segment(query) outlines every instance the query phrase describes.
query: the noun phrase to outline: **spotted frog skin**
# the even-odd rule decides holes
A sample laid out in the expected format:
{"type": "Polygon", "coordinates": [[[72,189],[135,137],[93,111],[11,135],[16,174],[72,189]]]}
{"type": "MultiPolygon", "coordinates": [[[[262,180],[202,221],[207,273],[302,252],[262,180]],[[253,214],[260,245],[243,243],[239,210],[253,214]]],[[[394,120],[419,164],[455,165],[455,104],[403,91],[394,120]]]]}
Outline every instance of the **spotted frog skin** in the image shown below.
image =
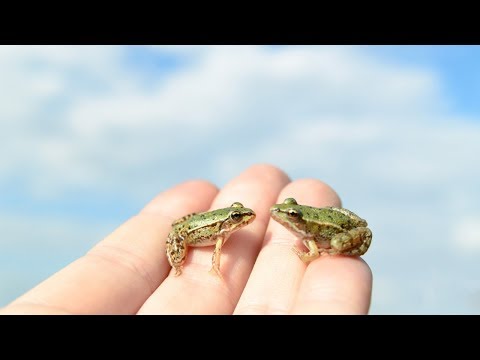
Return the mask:
{"type": "Polygon", "coordinates": [[[272,218],[281,224],[297,236],[302,239],[304,244],[310,251],[304,252],[293,246],[293,250],[303,262],[307,263],[319,257],[321,253],[355,256],[363,255],[368,249],[371,243],[372,237],[372,233],[366,221],[347,209],[331,207],[317,208],[298,204],[296,200],[292,198],[288,198],[281,204],[276,204],[270,208],[272,218]]]}
{"type": "Polygon", "coordinates": [[[217,274],[221,279],[220,264],[221,249],[231,234],[249,224],[255,219],[256,215],[254,211],[244,207],[240,202],[235,202],[230,207],[201,213],[193,213],[185,216],[173,222],[171,230],[166,241],[166,253],[168,261],[175,270],[176,277],[181,274],[183,265],[186,259],[187,253],[189,247],[199,247],[215,245],[212,260],[212,268],[210,272],[217,274]]]}

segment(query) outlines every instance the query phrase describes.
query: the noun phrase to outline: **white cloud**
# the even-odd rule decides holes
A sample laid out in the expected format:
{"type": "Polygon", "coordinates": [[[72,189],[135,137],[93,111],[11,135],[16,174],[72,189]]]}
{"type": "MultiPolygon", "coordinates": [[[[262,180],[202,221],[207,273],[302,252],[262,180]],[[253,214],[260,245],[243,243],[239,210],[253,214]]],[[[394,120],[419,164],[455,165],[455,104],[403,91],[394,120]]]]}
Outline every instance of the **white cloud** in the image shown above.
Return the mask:
{"type": "Polygon", "coordinates": [[[452,245],[453,247],[462,251],[478,253],[480,250],[480,213],[475,215],[471,215],[462,219],[455,224],[452,228],[452,238],[453,242],[452,245]]]}
{"type": "Polygon", "coordinates": [[[189,57],[194,56],[198,56],[204,54],[210,50],[214,46],[196,45],[154,45],[150,46],[153,50],[157,50],[162,53],[166,53],[183,56],[187,56],[189,57]]]}
{"type": "MultiPolygon", "coordinates": [[[[159,51],[170,51],[199,59],[147,91],[142,87],[123,60],[128,47],[7,47],[0,56],[0,62],[8,65],[3,72],[10,75],[0,85],[0,94],[10,94],[10,98],[0,97],[4,112],[0,117],[11,121],[4,129],[7,135],[2,143],[2,153],[10,154],[13,160],[2,160],[0,171],[6,177],[20,167],[34,179],[34,172],[42,168],[42,176],[31,184],[31,189],[61,194],[62,189],[88,184],[91,189],[103,190],[115,182],[129,191],[129,179],[123,180],[125,171],[138,174],[140,179],[151,175],[151,164],[169,162],[178,152],[191,153],[199,147],[209,149],[208,163],[213,164],[225,156],[237,156],[238,152],[225,146],[215,153],[210,150],[212,143],[247,137],[252,142],[259,126],[270,126],[271,139],[281,134],[285,124],[290,124],[300,143],[320,144],[326,137],[358,142],[380,133],[375,127],[384,126],[381,121],[361,120],[374,116],[378,118],[387,113],[407,119],[414,115],[428,110],[437,85],[436,78],[427,72],[384,65],[364,55],[359,49],[351,47],[291,47],[272,51],[267,48],[244,46],[168,48],[160,47],[159,51]],[[53,116],[42,108],[55,99],[63,101],[64,110],[53,116]],[[75,81],[86,82],[85,88],[75,86],[75,81]],[[12,94],[11,88],[19,85],[12,94]]],[[[150,185],[145,182],[140,188],[150,185]]]]}

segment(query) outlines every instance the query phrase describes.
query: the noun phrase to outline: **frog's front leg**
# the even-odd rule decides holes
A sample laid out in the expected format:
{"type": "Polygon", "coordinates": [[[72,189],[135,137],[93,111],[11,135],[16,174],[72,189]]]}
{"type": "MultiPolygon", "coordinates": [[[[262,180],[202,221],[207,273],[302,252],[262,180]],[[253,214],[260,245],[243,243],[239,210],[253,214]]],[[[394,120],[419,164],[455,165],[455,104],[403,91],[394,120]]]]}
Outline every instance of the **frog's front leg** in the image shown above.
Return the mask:
{"type": "Polygon", "coordinates": [[[304,245],[310,250],[308,252],[304,252],[300,250],[294,246],[292,249],[295,253],[304,263],[308,263],[314,260],[320,256],[319,250],[317,245],[315,241],[311,239],[308,239],[303,241],[304,245]]]}
{"type": "Polygon", "coordinates": [[[359,256],[364,254],[368,249],[370,245],[372,238],[372,233],[370,229],[366,227],[358,227],[342,233],[336,235],[332,238],[331,243],[332,250],[330,252],[335,254],[339,254],[355,256],[359,256]]]}
{"type": "Polygon", "coordinates": [[[220,265],[221,249],[223,245],[226,241],[226,238],[223,236],[217,236],[216,239],[215,247],[212,258],[212,267],[209,273],[220,277],[223,281],[223,277],[220,271],[220,265]]]}
{"type": "Polygon", "coordinates": [[[182,267],[186,259],[188,247],[186,243],[186,238],[184,234],[171,232],[168,236],[166,243],[166,253],[168,261],[175,270],[175,276],[179,276],[182,272],[182,267]]]}

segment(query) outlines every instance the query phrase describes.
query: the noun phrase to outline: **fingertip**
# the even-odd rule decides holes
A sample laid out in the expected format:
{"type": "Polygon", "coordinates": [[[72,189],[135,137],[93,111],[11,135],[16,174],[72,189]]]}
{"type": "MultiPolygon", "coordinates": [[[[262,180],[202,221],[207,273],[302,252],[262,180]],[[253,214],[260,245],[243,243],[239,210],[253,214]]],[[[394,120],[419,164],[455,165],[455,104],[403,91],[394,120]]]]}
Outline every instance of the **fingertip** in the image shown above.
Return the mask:
{"type": "Polygon", "coordinates": [[[247,168],[244,172],[244,174],[250,175],[250,174],[260,178],[265,181],[279,181],[286,183],[290,182],[291,180],[287,173],[278,167],[274,165],[267,163],[259,163],[251,166],[247,168]]]}
{"type": "Polygon", "coordinates": [[[372,286],[372,271],[366,262],[362,259],[358,257],[342,256],[328,256],[323,256],[309,264],[305,273],[295,307],[294,313],[337,314],[367,314],[370,306],[372,286]]]}
{"type": "Polygon", "coordinates": [[[338,194],[331,186],[320,180],[312,178],[304,178],[293,181],[284,188],[281,195],[288,197],[290,191],[297,201],[300,204],[318,207],[325,206],[332,206],[341,207],[341,200],[338,194]]]}
{"type": "Polygon", "coordinates": [[[247,168],[237,176],[231,179],[223,188],[213,202],[212,208],[223,207],[227,204],[237,201],[241,202],[243,205],[252,209],[256,212],[256,219],[253,228],[260,222],[267,224],[270,217],[269,208],[275,201],[280,191],[287,185],[290,180],[287,174],[277,167],[269,164],[256,164],[247,168]]]}
{"type": "Polygon", "coordinates": [[[372,272],[368,264],[361,257],[355,256],[333,255],[325,255],[312,262],[307,269],[307,272],[314,274],[322,272],[326,272],[332,281],[343,279],[343,282],[348,282],[352,284],[363,284],[367,286],[367,288],[371,288],[372,278],[372,272]]]}
{"type": "MultiPolygon", "coordinates": [[[[217,186],[206,180],[200,179],[196,179],[183,182],[158,194],[141,210],[141,213],[164,213],[170,209],[176,210],[177,209],[191,208],[193,203],[200,204],[200,209],[206,209],[219,191],[217,186]]],[[[172,214],[172,216],[182,216],[182,214],[172,214]]],[[[195,208],[199,206],[193,206],[195,208]]]]}
{"type": "Polygon", "coordinates": [[[194,179],[188,180],[179,184],[166,191],[173,191],[177,192],[178,191],[190,193],[194,194],[200,190],[215,195],[219,190],[217,186],[211,182],[207,180],[201,179],[194,179]]]}

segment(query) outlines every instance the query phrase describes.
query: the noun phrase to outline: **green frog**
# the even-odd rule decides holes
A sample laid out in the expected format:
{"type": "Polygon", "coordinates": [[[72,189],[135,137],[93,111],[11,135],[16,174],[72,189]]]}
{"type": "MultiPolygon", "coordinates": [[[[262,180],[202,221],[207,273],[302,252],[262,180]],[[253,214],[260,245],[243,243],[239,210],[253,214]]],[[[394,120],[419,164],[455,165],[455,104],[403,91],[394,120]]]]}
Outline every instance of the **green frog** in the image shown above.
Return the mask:
{"type": "Polygon", "coordinates": [[[229,207],[207,212],[189,214],[173,222],[171,230],[166,241],[166,252],[167,258],[170,264],[175,270],[176,277],[181,274],[183,265],[186,259],[188,247],[199,247],[215,245],[212,260],[212,268],[209,272],[217,274],[221,279],[220,264],[221,249],[232,233],[244,227],[249,224],[255,219],[256,215],[252,209],[246,208],[239,202],[235,202],[229,207]]]}
{"type": "Polygon", "coordinates": [[[292,249],[303,262],[307,263],[319,257],[321,253],[346,255],[353,256],[359,256],[365,254],[371,243],[372,237],[372,233],[366,221],[347,209],[332,207],[317,208],[298,204],[294,198],[288,198],[281,204],[276,204],[270,208],[272,218],[284,226],[294,234],[302,239],[304,244],[310,251],[306,252],[300,250],[294,246],[292,249]]]}

